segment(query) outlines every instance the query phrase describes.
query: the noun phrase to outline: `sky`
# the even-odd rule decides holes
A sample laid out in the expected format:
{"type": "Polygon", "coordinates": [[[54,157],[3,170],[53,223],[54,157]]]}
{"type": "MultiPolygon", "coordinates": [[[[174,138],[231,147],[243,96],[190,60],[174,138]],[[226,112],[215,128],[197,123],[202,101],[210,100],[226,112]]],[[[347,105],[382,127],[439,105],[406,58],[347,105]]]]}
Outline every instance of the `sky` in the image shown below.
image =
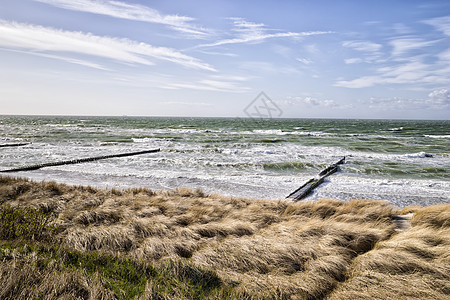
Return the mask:
{"type": "Polygon", "coordinates": [[[240,117],[399,119],[450,119],[450,0],[382,0],[298,1],[176,0],[154,1],[132,0],[2,0],[0,6],[0,114],[67,115],[240,117]]]}

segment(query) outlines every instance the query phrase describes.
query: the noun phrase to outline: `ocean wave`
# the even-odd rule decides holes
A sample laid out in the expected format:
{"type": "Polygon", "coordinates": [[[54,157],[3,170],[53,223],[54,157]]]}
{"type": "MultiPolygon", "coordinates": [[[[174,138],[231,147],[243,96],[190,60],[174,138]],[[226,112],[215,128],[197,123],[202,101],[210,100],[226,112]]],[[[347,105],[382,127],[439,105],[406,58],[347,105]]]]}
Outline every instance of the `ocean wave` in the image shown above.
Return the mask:
{"type": "Polygon", "coordinates": [[[277,170],[288,171],[297,171],[315,167],[316,166],[312,163],[302,162],[296,161],[298,162],[287,162],[267,163],[263,163],[262,166],[265,170],[271,170],[279,171],[277,170]]]}
{"type": "Polygon", "coordinates": [[[280,135],[282,136],[287,135],[291,135],[310,136],[324,136],[335,135],[332,133],[321,132],[297,131],[293,131],[273,130],[253,130],[252,132],[257,134],[266,135],[280,135]]]}
{"type": "Polygon", "coordinates": [[[404,155],[409,158],[430,158],[434,157],[434,154],[424,152],[420,152],[418,153],[408,154],[404,155]]]}
{"type": "Polygon", "coordinates": [[[439,139],[449,139],[450,137],[450,135],[424,135],[424,137],[434,138],[439,139]]]}
{"type": "MultiPolygon", "coordinates": [[[[147,138],[152,137],[155,135],[160,135],[162,136],[170,134],[171,135],[186,135],[188,134],[205,135],[205,138],[207,135],[226,136],[270,136],[317,136],[317,137],[324,136],[330,136],[336,134],[317,131],[284,131],[279,129],[269,130],[262,130],[258,129],[252,130],[243,130],[239,131],[229,130],[198,129],[197,129],[163,128],[165,129],[146,129],[146,130],[137,132],[137,131],[131,132],[137,135],[147,135],[147,138]]],[[[137,142],[141,142],[145,137],[137,137],[133,139],[137,142]]]]}

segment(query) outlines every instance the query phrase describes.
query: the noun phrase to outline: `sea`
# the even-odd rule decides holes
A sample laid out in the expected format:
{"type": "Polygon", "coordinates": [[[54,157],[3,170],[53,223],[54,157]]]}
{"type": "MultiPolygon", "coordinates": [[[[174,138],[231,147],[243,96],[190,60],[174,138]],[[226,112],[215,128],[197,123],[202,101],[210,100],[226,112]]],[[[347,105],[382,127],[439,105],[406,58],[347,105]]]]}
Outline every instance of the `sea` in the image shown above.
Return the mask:
{"type": "Polygon", "coordinates": [[[161,152],[125,157],[113,158],[78,164],[48,167],[36,170],[0,174],[4,176],[23,177],[38,181],[53,181],[76,185],[87,185],[111,189],[118,188],[144,187],[155,190],[165,190],[185,187],[195,189],[200,188],[206,193],[249,198],[282,199],[328,166],[333,164],[345,156],[346,160],[338,172],[330,176],[303,201],[329,198],[346,200],[357,199],[387,200],[399,207],[410,205],[430,205],[450,202],[450,121],[308,119],[199,118],[137,117],[16,116],[0,116],[0,146],[21,143],[26,145],[0,148],[0,171],[24,166],[155,149],[159,148],[161,152]]]}

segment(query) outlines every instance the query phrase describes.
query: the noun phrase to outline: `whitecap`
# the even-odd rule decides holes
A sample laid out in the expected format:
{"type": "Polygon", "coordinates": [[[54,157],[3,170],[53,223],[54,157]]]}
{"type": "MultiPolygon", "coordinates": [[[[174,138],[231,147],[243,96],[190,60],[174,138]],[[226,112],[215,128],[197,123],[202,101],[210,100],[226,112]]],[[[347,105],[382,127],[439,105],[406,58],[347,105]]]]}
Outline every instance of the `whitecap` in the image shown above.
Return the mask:
{"type": "Polygon", "coordinates": [[[424,137],[435,138],[442,139],[440,138],[445,139],[446,139],[450,138],[450,135],[424,135],[424,137]]]}
{"type": "Polygon", "coordinates": [[[406,154],[406,157],[411,158],[427,158],[434,157],[434,155],[429,153],[424,152],[420,152],[418,153],[410,154],[406,154]]]}

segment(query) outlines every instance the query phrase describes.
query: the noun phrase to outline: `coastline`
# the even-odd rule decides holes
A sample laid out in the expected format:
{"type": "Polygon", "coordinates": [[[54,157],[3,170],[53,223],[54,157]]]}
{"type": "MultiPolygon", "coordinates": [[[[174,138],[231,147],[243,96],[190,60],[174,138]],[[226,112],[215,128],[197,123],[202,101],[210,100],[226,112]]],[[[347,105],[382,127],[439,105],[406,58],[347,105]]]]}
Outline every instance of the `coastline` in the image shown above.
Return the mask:
{"type": "MultiPolygon", "coordinates": [[[[137,296],[151,298],[157,295],[172,299],[192,298],[201,294],[203,298],[252,299],[289,297],[303,299],[323,298],[334,299],[355,299],[405,297],[418,297],[424,299],[444,298],[448,290],[450,271],[447,254],[450,250],[450,204],[442,204],[426,207],[406,207],[401,210],[386,201],[360,200],[341,201],[327,200],[293,202],[230,197],[182,188],[174,190],[156,191],[140,188],[121,190],[66,185],[53,182],[37,182],[0,176],[0,199],[3,207],[28,207],[49,215],[49,224],[55,225],[57,229],[48,233],[42,241],[24,238],[2,239],[2,270],[5,280],[16,280],[22,276],[20,269],[34,270],[40,260],[49,261],[48,257],[42,258],[41,247],[60,247],[57,253],[73,252],[79,255],[104,255],[106,259],[120,259],[120,262],[131,261],[141,267],[151,265],[161,276],[158,281],[150,273],[136,291],[137,296]],[[399,231],[396,216],[404,216],[413,213],[411,228],[399,231]],[[168,272],[175,278],[173,282],[162,275],[168,272]],[[11,256],[12,250],[21,255],[11,256]],[[163,289],[170,285],[171,292],[163,289]]],[[[67,267],[68,261],[53,257],[49,259],[72,280],[70,284],[79,284],[85,279],[84,289],[88,295],[94,295],[96,289],[109,296],[117,295],[114,288],[107,284],[109,274],[98,266],[92,274],[80,260],[80,267],[74,270],[67,267]],[[94,280],[94,276],[100,276],[101,280],[94,280]]],[[[40,276],[32,289],[17,283],[15,288],[1,288],[2,295],[18,296],[13,291],[21,288],[30,295],[46,288],[45,276],[40,276]]],[[[40,275],[53,272],[53,267],[45,266],[40,275]]]]}
{"type": "Polygon", "coordinates": [[[59,166],[28,172],[10,173],[14,176],[23,176],[37,181],[58,179],[60,183],[94,186],[104,188],[133,188],[146,187],[154,190],[173,189],[181,187],[200,188],[205,192],[237,197],[249,197],[257,199],[279,199],[285,197],[330,164],[345,156],[349,159],[340,172],[328,180],[309,197],[313,200],[328,198],[344,200],[351,199],[366,199],[387,200],[400,207],[416,204],[424,206],[450,201],[450,191],[448,166],[450,162],[448,150],[448,121],[344,120],[269,119],[261,121],[243,120],[239,122],[232,118],[214,119],[188,118],[119,118],[97,117],[12,117],[2,117],[3,143],[31,143],[20,147],[3,147],[0,154],[0,169],[4,170],[31,165],[50,164],[61,161],[69,161],[161,148],[159,153],[130,157],[117,158],[75,165],[59,166]]]}

